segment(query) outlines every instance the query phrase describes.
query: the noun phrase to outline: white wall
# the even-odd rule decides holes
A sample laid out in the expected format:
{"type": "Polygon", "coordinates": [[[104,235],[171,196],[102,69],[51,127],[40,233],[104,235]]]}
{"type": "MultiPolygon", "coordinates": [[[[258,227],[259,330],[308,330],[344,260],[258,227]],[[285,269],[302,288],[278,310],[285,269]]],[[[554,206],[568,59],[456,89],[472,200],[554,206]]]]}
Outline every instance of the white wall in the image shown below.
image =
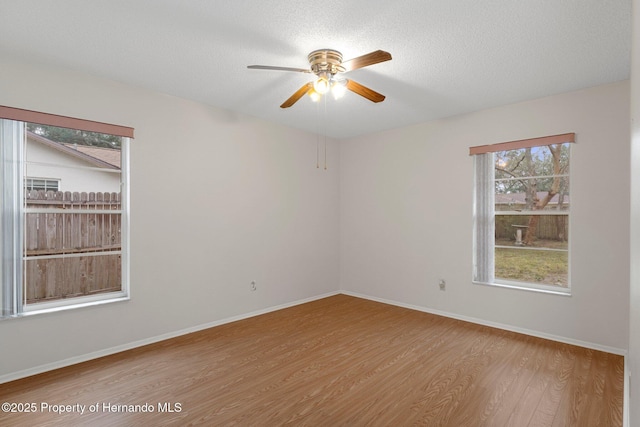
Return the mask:
{"type": "Polygon", "coordinates": [[[539,334],[579,341],[622,352],[628,348],[629,236],[629,82],[614,84],[493,109],[354,139],[341,143],[340,209],[341,243],[341,290],[451,314],[533,331],[539,334]],[[571,297],[492,287],[472,284],[472,160],[467,147],[564,133],[575,132],[577,143],[572,147],[571,182],[571,297]],[[437,288],[440,278],[447,280],[447,289],[443,292],[437,288]]]}
{"type": "Polygon", "coordinates": [[[630,401],[635,403],[630,405],[630,425],[640,425],[640,372],[640,0],[633,0],[633,17],[632,57],[631,78],[631,223],[631,243],[630,260],[631,264],[630,297],[630,331],[629,354],[629,369],[631,373],[630,389],[631,393],[630,401]]]}
{"type": "Polygon", "coordinates": [[[0,104],[134,127],[135,135],[131,150],[131,301],[88,308],[0,321],[0,378],[8,379],[108,349],[212,322],[338,291],[338,147],[329,140],[329,170],[316,169],[316,136],[234,113],[68,71],[20,62],[4,57],[0,59],[0,104]],[[258,290],[250,293],[248,284],[255,279],[258,290]]]}

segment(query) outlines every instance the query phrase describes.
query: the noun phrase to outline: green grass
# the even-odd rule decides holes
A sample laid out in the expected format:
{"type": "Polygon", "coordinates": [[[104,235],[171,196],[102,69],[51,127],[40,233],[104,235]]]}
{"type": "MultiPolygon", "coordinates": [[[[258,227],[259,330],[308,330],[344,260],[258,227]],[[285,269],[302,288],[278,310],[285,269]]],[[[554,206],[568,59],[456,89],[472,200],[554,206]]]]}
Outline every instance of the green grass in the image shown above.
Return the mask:
{"type": "Polygon", "coordinates": [[[501,279],[521,281],[525,282],[568,287],[568,252],[545,251],[521,249],[515,249],[495,248],[495,277],[501,279]]]}

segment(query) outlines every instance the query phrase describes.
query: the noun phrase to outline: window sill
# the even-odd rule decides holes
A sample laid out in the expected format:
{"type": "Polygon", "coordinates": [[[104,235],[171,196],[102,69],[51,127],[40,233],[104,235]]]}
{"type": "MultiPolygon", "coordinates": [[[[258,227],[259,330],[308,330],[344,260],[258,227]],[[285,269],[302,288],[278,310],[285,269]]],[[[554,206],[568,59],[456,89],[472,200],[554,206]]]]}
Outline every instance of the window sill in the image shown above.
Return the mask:
{"type": "Polygon", "coordinates": [[[110,298],[92,299],[87,299],[72,304],[46,303],[35,304],[26,310],[20,313],[4,317],[0,317],[0,321],[10,319],[28,317],[35,315],[64,311],[81,308],[90,307],[106,304],[130,300],[129,296],[123,293],[119,293],[110,298]]]}
{"type": "Polygon", "coordinates": [[[496,287],[506,288],[511,289],[556,295],[571,297],[571,288],[561,288],[550,286],[530,284],[522,284],[515,282],[494,283],[480,282],[476,281],[472,281],[473,284],[496,287]]]}

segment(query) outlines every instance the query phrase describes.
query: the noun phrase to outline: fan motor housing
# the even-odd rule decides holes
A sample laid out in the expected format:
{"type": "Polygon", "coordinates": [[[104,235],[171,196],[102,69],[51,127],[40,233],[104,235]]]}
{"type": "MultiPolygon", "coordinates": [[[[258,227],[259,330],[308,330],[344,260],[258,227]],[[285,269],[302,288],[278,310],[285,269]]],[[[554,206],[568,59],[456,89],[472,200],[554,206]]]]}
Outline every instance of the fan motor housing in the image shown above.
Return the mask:
{"type": "Polygon", "coordinates": [[[344,72],[344,67],[341,66],[342,60],[343,59],[342,54],[338,51],[330,49],[320,49],[312,52],[308,55],[308,58],[311,69],[315,74],[326,73],[333,75],[337,74],[339,72],[344,72]]]}

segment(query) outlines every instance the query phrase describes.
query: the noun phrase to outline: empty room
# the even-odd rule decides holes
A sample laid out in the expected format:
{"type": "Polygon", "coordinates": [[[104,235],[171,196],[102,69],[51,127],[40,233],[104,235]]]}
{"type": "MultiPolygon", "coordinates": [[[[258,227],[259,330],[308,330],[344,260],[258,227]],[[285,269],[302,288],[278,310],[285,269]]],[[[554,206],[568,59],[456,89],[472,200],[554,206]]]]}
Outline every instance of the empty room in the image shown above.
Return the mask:
{"type": "Polygon", "coordinates": [[[640,426],[640,42],[640,0],[448,1],[240,1],[234,2],[114,0],[108,2],[0,0],[0,280],[0,426],[48,425],[367,426],[640,426]]]}

